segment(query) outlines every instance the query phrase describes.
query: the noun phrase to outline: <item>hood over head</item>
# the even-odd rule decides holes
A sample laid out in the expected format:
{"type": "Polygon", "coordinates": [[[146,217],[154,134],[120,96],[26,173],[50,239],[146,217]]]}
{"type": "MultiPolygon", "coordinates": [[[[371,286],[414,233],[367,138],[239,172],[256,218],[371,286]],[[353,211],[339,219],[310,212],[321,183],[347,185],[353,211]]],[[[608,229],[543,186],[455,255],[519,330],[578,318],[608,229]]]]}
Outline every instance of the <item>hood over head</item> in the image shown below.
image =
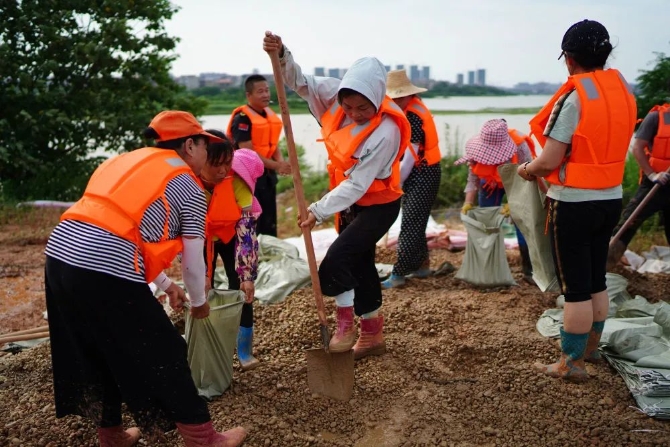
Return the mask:
{"type": "Polygon", "coordinates": [[[386,80],[387,74],[383,64],[377,58],[371,57],[364,57],[354,62],[345,74],[340,84],[338,91],[345,88],[353,90],[361,94],[371,101],[378,111],[386,94],[386,80]]]}

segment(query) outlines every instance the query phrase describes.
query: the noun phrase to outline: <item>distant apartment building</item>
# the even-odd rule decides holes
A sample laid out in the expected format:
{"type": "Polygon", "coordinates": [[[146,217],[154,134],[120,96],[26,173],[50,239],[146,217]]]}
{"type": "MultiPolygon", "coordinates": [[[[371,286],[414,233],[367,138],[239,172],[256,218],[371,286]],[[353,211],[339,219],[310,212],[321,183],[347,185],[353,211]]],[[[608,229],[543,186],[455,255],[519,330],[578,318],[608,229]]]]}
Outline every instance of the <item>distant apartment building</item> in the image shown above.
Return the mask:
{"type": "Polygon", "coordinates": [[[337,78],[341,77],[340,76],[340,69],[336,68],[329,68],[328,71],[328,77],[337,78]]]}
{"type": "Polygon", "coordinates": [[[426,82],[430,80],[430,67],[428,66],[423,66],[422,71],[421,78],[426,82]]]}
{"type": "Polygon", "coordinates": [[[476,84],[481,86],[485,86],[486,84],[486,70],[484,69],[478,69],[476,72],[476,84]]]}
{"type": "Polygon", "coordinates": [[[391,71],[392,68],[391,65],[384,65],[384,67],[386,71],[387,72],[391,71]]]}
{"type": "Polygon", "coordinates": [[[401,70],[405,69],[405,66],[403,64],[399,64],[397,65],[396,66],[396,70],[401,70]]]}
{"type": "Polygon", "coordinates": [[[475,71],[468,71],[468,85],[474,85],[475,83],[475,71]]]}
{"type": "Polygon", "coordinates": [[[325,76],[325,68],[323,67],[315,67],[314,72],[314,76],[318,76],[323,77],[325,76]]]}
{"type": "Polygon", "coordinates": [[[457,75],[457,79],[456,81],[457,85],[463,85],[464,81],[464,75],[462,73],[458,73],[457,75]]]}
{"type": "Polygon", "coordinates": [[[421,76],[420,71],[418,65],[411,65],[410,68],[410,78],[411,82],[417,82],[420,80],[421,76]]]}
{"type": "Polygon", "coordinates": [[[200,87],[200,76],[190,75],[182,76],[176,78],[176,82],[180,85],[184,86],[187,90],[191,90],[196,89],[200,87]]]}

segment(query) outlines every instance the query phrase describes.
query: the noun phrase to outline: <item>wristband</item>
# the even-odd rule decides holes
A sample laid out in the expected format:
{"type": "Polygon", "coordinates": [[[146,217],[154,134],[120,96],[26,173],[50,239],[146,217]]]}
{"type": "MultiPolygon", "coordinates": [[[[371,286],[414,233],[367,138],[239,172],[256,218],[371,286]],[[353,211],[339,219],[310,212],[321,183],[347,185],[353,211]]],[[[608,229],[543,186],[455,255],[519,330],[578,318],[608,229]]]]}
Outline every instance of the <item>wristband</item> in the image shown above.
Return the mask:
{"type": "Polygon", "coordinates": [[[535,176],[529,173],[527,169],[527,167],[530,162],[527,162],[523,164],[523,169],[525,173],[528,177],[535,177],[535,176]]]}

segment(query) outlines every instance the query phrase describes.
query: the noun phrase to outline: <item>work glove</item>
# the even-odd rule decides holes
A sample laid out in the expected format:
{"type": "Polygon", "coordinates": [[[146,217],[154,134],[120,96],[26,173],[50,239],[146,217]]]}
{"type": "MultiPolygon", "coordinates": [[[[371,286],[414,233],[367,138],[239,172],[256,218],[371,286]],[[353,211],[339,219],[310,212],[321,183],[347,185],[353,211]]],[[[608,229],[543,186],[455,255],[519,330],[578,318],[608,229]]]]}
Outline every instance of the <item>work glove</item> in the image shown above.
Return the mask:
{"type": "Polygon", "coordinates": [[[500,214],[506,217],[509,217],[510,215],[509,203],[504,203],[506,204],[502,205],[500,212],[500,214]]]}
{"type": "Polygon", "coordinates": [[[657,184],[665,185],[670,179],[670,173],[666,172],[654,172],[654,173],[647,175],[648,179],[654,183],[657,184]]]}
{"type": "Polygon", "coordinates": [[[465,203],[462,208],[461,210],[461,214],[467,214],[467,212],[474,208],[472,203],[465,203]]]}

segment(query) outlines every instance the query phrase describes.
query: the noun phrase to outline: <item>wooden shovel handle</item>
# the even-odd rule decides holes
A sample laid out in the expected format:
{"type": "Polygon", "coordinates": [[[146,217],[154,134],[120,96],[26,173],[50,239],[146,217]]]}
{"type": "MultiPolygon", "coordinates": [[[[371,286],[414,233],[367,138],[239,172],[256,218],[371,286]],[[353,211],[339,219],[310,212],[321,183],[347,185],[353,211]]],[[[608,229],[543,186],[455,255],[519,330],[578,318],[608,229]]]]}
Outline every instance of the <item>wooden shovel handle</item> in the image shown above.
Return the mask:
{"type": "MultiPolygon", "coordinates": [[[[631,224],[644,209],[647,204],[653,197],[661,187],[661,184],[655,184],[624,223],[617,232],[611,239],[609,243],[609,247],[611,247],[616,243],[631,224]]],[[[670,167],[664,172],[666,173],[670,173],[670,167]]]]}
{"type": "Polygon", "coordinates": [[[25,334],[13,335],[7,335],[0,338],[0,345],[7,343],[13,342],[30,340],[49,337],[49,332],[48,331],[44,332],[38,332],[25,334]]]}
{"type": "MultiPolygon", "coordinates": [[[[290,164],[291,164],[294,189],[300,215],[302,219],[306,218],[308,214],[307,207],[304,198],[304,192],[299,169],[299,163],[293,135],[291,122],[280,64],[279,55],[277,51],[268,52],[272,63],[273,72],[280,110],[285,133],[290,164]]],[[[311,233],[310,228],[301,228],[305,244],[312,284],[319,320],[321,325],[327,325],[325,310],[321,289],[311,233]]]]}
{"type": "Polygon", "coordinates": [[[49,330],[48,325],[44,325],[44,326],[37,327],[35,328],[22,330],[4,334],[0,334],[0,338],[8,337],[9,336],[13,336],[38,332],[44,332],[49,330]]]}

